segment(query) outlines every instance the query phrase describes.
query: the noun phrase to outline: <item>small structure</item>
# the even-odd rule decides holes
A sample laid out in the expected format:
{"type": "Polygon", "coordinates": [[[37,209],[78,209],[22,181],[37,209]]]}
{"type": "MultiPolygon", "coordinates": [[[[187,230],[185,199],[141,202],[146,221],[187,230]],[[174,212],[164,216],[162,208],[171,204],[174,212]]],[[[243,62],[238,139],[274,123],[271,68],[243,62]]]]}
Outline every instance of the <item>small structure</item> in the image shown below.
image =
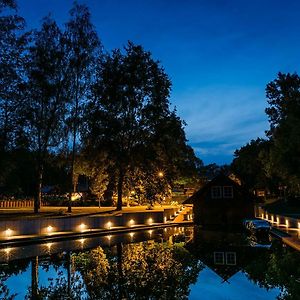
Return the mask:
{"type": "Polygon", "coordinates": [[[242,220],[246,218],[254,218],[254,204],[253,197],[240,185],[236,182],[232,180],[227,176],[222,173],[214,178],[192,196],[186,200],[183,204],[193,204],[194,223],[198,225],[207,226],[224,227],[235,225],[242,225],[242,220]]]}

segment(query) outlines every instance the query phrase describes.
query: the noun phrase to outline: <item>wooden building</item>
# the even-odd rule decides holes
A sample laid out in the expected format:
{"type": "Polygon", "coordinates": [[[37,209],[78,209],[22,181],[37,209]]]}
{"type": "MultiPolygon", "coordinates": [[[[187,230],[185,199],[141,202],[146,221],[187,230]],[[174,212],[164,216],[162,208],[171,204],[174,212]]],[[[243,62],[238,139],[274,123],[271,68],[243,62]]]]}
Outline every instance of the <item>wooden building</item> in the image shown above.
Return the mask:
{"type": "Polygon", "coordinates": [[[246,191],[243,187],[236,182],[232,180],[227,176],[222,173],[214,178],[192,196],[186,200],[183,204],[193,204],[194,223],[198,225],[216,227],[231,227],[234,225],[241,225],[244,218],[254,218],[254,203],[253,196],[246,191]]]}

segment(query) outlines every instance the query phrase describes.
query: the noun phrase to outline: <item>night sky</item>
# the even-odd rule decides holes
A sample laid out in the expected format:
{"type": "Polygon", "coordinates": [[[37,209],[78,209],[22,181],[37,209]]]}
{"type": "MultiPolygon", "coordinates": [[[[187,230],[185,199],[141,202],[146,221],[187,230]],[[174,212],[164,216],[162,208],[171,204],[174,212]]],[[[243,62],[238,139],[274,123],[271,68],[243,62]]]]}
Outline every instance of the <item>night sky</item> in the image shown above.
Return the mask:
{"type": "MultiPolygon", "coordinates": [[[[300,1],[294,0],[253,0],[249,1],[237,0],[205,0],[87,0],[78,2],[89,5],[92,15],[92,19],[104,46],[108,50],[121,47],[129,40],[143,45],[145,49],[151,51],[155,59],[159,59],[173,82],[171,101],[177,109],[178,113],[187,123],[186,131],[189,142],[194,148],[198,156],[206,163],[216,162],[220,164],[229,163],[232,159],[234,150],[240,147],[250,140],[259,136],[263,137],[268,124],[264,110],[266,106],[265,93],[265,85],[277,76],[278,71],[287,72],[295,72],[299,69],[300,45],[300,1]]],[[[19,14],[26,18],[28,28],[39,27],[41,18],[49,13],[61,24],[67,21],[69,10],[73,2],[72,0],[19,0],[19,14]]]]}

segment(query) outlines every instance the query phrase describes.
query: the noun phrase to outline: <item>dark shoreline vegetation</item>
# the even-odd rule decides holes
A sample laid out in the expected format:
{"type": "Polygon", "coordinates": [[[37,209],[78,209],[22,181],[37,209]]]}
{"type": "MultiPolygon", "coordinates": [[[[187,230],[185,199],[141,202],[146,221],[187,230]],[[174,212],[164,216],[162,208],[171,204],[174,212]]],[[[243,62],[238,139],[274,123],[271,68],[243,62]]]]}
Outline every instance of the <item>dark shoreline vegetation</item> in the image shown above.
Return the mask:
{"type": "Polygon", "coordinates": [[[166,199],[171,199],[172,192],[179,187],[198,188],[206,181],[221,171],[227,173],[233,172],[252,193],[263,189],[266,198],[286,200],[293,207],[299,207],[300,175],[300,79],[297,74],[280,74],[265,87],[268,105],[266,109],[270,124],[265,139],[259,138],[236,150],[234,160],[230,166],[204,165],[188,144],[184,130],[185,123],[177,114],[170,101],[171,82],[160,62],[141,46],[130,42],[123,48],[107,52],[92,23],[89,8],[75,2],[69,13],[69,20],[61,27],[49,16],[42,19],[40,28],[26,32],[25,20],[17,14],[17,3],[13,0],[0,0],[0,31],[1,36],[0,65],[0,200],[34,198],[34,209],[37,213],[43,200],[47,204],[68,206],[70,212],[73,195],[80,197],[76,205],[115,205],[121,210],[124,198],[134,204],[147,204],[160,203],[166,199]]]}

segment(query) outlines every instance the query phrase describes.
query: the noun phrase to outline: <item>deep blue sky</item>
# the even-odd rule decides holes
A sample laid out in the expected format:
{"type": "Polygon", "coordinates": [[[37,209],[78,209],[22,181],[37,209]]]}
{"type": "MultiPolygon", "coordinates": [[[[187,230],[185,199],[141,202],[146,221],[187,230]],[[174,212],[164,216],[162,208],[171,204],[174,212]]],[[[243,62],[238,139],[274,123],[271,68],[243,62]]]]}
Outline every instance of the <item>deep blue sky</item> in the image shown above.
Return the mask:
{"type": "MultiPolygon", "coordinates": [[[[91,10],[93,22],[106,49],[122,47],[129,40],[142,45],[161,61],[173,83],[171,101],[177,108],[179,114],[187,123],[186,131],[189,142],[194,148],[197,154],[204,162],[229,163],[232,159],[233,152],[251,139],[259,136],[263,137],[268,125],[264,110],[266,106],[265,93],[265,85],[276,77],[278,71],[287,72],[294,72],[299,69],[300,43],[300,0],[254,0],[248,1],[242,0],[86,0],[78,2],[87,4],[91,10]]],[[[26,18],[28,27],[38,27],[42,17],[51,12],[53,17],[60,23],[66,22],[73,0],[19,0],[19,13],[26,18]]]]}

